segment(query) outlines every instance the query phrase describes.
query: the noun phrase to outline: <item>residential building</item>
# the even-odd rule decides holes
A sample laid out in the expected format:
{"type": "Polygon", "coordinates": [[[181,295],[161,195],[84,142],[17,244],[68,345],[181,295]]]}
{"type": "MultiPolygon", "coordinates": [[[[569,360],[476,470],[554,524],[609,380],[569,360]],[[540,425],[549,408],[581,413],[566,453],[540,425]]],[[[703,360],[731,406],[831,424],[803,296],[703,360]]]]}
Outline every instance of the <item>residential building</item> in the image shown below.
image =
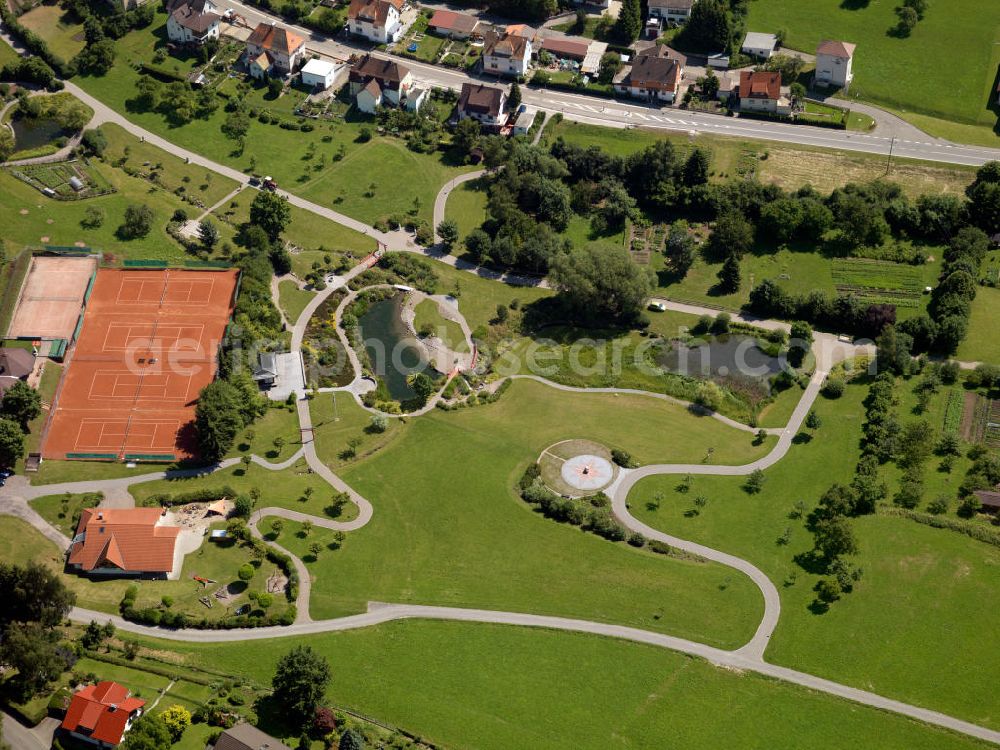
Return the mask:
{"type": "Polygon", "coordinates": [[[253,77],[262,77],[266,75],[286,76],[295,70],[304,57],[305,50],[304,39],[283,27],[268,23],[260,23],[246,40],[246,57],[253,77]]]}
{"type": "Polygon", "coordinates": [[[301,70],[301,81],[303,86],[316,90],[324,91],[333,85],[341,66],[319,58],[311,58],[301,70]]]}
{"type": "Polygon", "coordinates": [[[180,569],[180,560],[175,560],[175,546],[181,527],[163,525],[163,512],[158,508],[134,508],[128,509],[86,508],[82,512],[75,536],[68,550],[67,567],[72,570],[91,575],[138,576],[167,578],[180,569]]]}
{"type": "Polygon", "coordinates": [[[689,20],[693,5],[695,0],[648,0],[648,18],[655,19],[671,24],[683,24],[689,20]]]}
{"type": "Polygon", "coordinates": [[[516,119],[515,123],[512,129],[512,135],[527,135],[531,129],[537,117],[538,111],[537,109],[529,105],[522,104],[518,113],[515,113],[516,119]]]}
{"type": "Polygon", "coordinates": [[[261,352],[258,358],[258,366],[254,369],[252,377],[260,389],[267,390],[274,386],[279,374],[275,354],[270,352],[261,352]]]}
{"type": "Polygon", "coordinates": [[[100,748],[112,748],[117,746],[137,718],[142,715],[146,701],[132,696],[126,687],[111,681],[102,681],[95,685],[84,687],[73,695],[60,728],[73,738],[100,748]]]}
{"type": "Polygon", "coordinates": [[[676,99],[679,84],[683,74],[683,69],[680,61],[670,55],[669,49],[664,45],[658,45],[636,55],[630,67],[623,68],[615,78],[613,83],[615,92],[640,99],[653,100],[671,103],[676,99]]]}
{"type": "Polygon", "coordinates": [[[831,40],[824,40],[817,46],[816,57],[815,81],[817,85],[847,89],[853,78],[852,64],[856,45],[851,43],[831,40]]]}
{"type": "Polygon", "coordinates": [[[17,381],[25,381],[34,369],[35,356],[30,350],[14,347],[0,347],[0,396],[17,381]]]}
{"type": "Polygon", "coordinates": [[[276,739],[247,723],[242,722],[223,731],[215,742],[214,746],[209,746],[214,750],[292,750],[288,746],[276,739]]]}
{"type": "Polygon", "coordinates": [[[506,124],[509,114],[506,109],[507,95],[503,89],[479,83],[463,83],[457,106],[457,111],[460,119],[472,118],[489,128],[498,129],[506,124]]]}
{"type": "Polygon", "coordinates": [[[776,35],[756,32],[748,32],[745,37],[741,47],[741,52],[756,58],[765,60],[770,58],[778,46],[778,40],[776,35]]]}
{"type": "Polygon", "coordinates": [[[348,20],[347,27],[350,32],[377,43],[388,43],[397,41],[402,36],[404,29],[401,21],[401,17],[404,0],[351,0],[348,12],[348,20]]]}
{"type": "Polygon", "coordinates": [[[210,40],[219,38],[222,16],[217,12],[217,6],[210,0],[181,0],[181,2],[176,2],[168,9],[169,15],[166,26],[168,37],[173,43],[199,46],[210,40]]]}
{"type": "MultiPolygon", "coordinates": [[[[495,31],[489,31],[485,36],[483,55],[483,68],[486,73],[518,77],[526,75],[529,69],[532,53],[532,40],[518,32],[513,33],[509,29],[502,34],[495,31]]],[[[531,27],[522,27],[526,29],[531,27]]]]}
{"type": "Polygon", "coordinates": [[[428,24],[429,28],[435,33],[455,39],[468,39],[475,36],[479,36],[479,30],[482,25],[481,21],[473,16],[448,10],[437,10],[431,18],[428,24]]]}
{"type": "Polygon", "coordinates": [[[359,110],[372,114],[378,106],[399,106],[404,103],[413,85],[411,70],[393,61],[375,57],[369,54],[360,59],[352,68],[349,74],[349,92],[355,97],[359,110]]]}
{"type": "Polygon", "coordinates": [[[510,35],[524,38],[534,43],[538,35],[538,30],[525,24],[510,24],[505,28],[505,32],[510,35]]]}
{"type": "Polygon", "coordinates": [[[560,59],[568,59],[582,62],[586,59],[590,46],[589,40],[577,39],[559,36],[550,36],[545,38],[541,41],[540,48],[560,59]]]}
{"type": "Polygon", "coordinates": [[[740,112],[760,113],[782,115],[791,115],[791,103],[788,92],[788,87],[781,87],[781,77],[779,72],[741,70],[738,92],[740,112]]]}

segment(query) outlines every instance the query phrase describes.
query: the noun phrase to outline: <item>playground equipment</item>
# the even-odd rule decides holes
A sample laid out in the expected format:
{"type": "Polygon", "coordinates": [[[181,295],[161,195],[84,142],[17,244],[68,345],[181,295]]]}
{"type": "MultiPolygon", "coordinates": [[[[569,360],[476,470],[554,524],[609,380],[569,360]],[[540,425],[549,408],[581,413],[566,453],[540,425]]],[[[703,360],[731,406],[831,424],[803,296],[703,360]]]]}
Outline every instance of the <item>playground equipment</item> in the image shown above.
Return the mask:
{"type": "Polygon", "coordinates": [[[201,583],[206,588],[208,584],[212,584],[217,583],[217,581],[194,575],[193,579],[201,583]]]}

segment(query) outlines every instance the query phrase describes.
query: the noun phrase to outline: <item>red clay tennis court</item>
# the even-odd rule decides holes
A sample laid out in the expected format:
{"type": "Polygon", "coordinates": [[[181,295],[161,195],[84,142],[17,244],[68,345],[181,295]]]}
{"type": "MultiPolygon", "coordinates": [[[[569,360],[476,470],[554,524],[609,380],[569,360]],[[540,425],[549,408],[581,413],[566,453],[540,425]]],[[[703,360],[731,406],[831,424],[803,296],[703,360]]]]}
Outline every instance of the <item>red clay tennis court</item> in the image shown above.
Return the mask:
{"type": "Polygon", "coordinates": [[[195,451],[193,424],[194,410],[199,391],[216,376],[218,349],[232,311],[238,271],[146,270],[100,269],[84,317],[84,323],[60,389],[42,453],[47,458],[162,459],[191,457],[195,451]]]}

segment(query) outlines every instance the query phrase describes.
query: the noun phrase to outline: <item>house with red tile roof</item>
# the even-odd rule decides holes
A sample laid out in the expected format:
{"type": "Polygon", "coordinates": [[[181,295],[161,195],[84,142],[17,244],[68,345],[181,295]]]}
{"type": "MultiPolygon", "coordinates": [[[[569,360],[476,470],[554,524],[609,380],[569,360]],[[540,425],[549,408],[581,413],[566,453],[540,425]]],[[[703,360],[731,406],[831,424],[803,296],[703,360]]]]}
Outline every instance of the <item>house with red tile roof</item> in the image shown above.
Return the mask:
{"type": "Polygon", "coordinates": [[[856,45],[851,43],[832,40],[822,40],[817,48],[816,55],[815,84],[820,85],[847,89],[853,78],[852,64],[856,45]]]}
{"type": "Polygon", "coordinates": [[[518,77],[527,75],[532,55],[532,39],[522,35],[519,30],[511,31],[516,27],[509,27],[502,35],[492,30],[485,34],[483,57],[483,69],[485,73],[518,77]]]}
{"type": "Polygon", "coordinates": [[[738,94],[741,112],[760,113],[782,115],[791,115],[791,101],[789,97],[788,87],[781,87],[781,77],[779,72],[765,71],[753,71],[743,70],[740,75],[738,94]]]}
{"type": "Polygon", "coordinates": [[[260,23],[246,40],[246,58],[252,74],[256,77],[267,75],[286,76],[295,70],[304,57],[305,50],[303,38],[280,26],[270,23],[260,23]]]}
{"type": "Polygon", "coordinates": [[[352,33],[377,43],[388,43],[398,41],[405,30],[401,20],[403,5],[403,0],[351,0],[348,12],[348,18],[347,29],[352,33]]]}
{"type": "Polygon", "coordinates": [[[60,728],[76,739],[103,748],[112,748],[118,745],[135,720],[142,715],[146,701],[130,696],[128,688],[111,681],[103,681],[97,684],[85,687],[74,694],[60,728]]]}
{"type": "Polygon", "coordinates": [[[168,578],[174,573],[175,563],[179,573],[180,561],[175,559],[175,549],[180,527],[165,525],[163,513],[160,508],[138,508],[126,509],[88,508],[83,510],[75,535],[68,550],[67,567],[71,570],[91,575],[136,576],[168,578]]]}
{"type": "Polygon", "coordinates": [[[429,28],[439,35],[457,39],[467,39],[475,35],[482,24],[478,18],[470,15],[442,9],[435,12],[428,24],[429,28]]]}

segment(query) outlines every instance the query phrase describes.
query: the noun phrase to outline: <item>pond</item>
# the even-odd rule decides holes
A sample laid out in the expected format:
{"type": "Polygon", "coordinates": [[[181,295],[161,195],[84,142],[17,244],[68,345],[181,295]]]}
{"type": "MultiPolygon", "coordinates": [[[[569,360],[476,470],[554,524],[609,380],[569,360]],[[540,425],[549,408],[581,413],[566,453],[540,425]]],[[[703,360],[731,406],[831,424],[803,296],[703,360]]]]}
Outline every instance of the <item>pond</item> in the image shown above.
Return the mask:
{"type": "Polygon", "coordinates": [[[401,317],[404,300],[404,294],[397,294],[391,297],[372,304],[359,320],[362,337],[375,373],[384,381],[391,397],[402,402],[412,399],[417,395],[406,381],[408,374],[417,371],[423,371],[430,377],[435,379],[441,375],[427,363],[423,349],[414,339],[401,317]]]}
{"type": "Polygon", "coordinates": [[[63,127],[53,119],[42,118],[34,119],[22,117],[15,117],[10,123],[14,133],[15,147],[18,152],[32,150],[49,144],[56,138],[63,134],[63,127]]]}
{"type": "Polygon", "coordinates": [[[783,358],[771,356],[762,351],[754,338],[746,336],[723,335],[702,341],[685,343],[678,341],[671,342],[671,348],[661,353],[657,360],[658,364],[671,372],[698,378],[738,376],[760,379],[766,379],[782,370],[783,358]]]}

